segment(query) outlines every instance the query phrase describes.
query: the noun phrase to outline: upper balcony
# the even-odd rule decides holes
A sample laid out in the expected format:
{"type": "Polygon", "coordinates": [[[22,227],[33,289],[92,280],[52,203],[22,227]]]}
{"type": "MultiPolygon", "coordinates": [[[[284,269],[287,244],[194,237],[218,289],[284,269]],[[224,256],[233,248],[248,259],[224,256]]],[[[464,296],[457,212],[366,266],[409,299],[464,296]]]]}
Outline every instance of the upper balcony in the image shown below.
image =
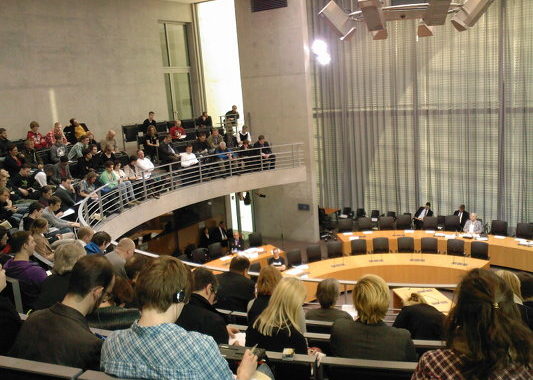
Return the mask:
{"type": "Polygon", "coordinates": [[[304,148],[303,143],[272,146],[272,156],[267,158],[261,156],[259,149],[249,149],[245,157],[238,151],[230,157],[218,155],[209,155],[198,157],[198,163],[184,169],[179,162],[158,166],[153,170],[140,173],[140,179],[132,182],[126,181],[110,191],[107,185],[98,189],[81,203],[78,212],[80,223],[91,227],[96,230],[104,230],[116,239],[139,225],[163,214],[188,205],[236,192],[241,192],[261,188],[306,181],[306,168],[304,164],[304,148]]]}

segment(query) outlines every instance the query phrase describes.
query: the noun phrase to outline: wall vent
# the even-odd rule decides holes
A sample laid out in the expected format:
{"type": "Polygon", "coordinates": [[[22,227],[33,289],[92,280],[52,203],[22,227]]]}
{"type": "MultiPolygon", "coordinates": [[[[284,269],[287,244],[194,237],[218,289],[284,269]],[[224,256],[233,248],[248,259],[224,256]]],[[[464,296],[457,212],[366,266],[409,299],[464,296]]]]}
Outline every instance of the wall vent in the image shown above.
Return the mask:
{"type": "Polygon", "coordinates": [[[252,12],[256,12],[269,10],[286,7],[288,6],[288,1],[286,0],[251,0],[251,8],[252,12]]]}

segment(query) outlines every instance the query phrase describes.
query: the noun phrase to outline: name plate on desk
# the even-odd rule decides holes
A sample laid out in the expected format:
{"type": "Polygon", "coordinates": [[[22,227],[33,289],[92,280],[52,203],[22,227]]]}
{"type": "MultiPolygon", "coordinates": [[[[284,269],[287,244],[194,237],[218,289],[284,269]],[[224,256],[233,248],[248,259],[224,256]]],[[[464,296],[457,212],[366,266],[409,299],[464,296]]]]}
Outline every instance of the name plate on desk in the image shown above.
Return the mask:
{"type": "Polygon", "coordinates": [[[416,231],[414,230],[404,230],[404,233],[413,233],[416,231]]]}
{"type": "Polygon", "coordinates": [[[506,236],[494,235],[494,238],[499,239],[506,239],[506,236]]]}
{"type": "Polygon", "coordinates": [[[363,231],[363,234],[371,234],[374,232],[372,231],[363,231]]]}
{"type": "Polygon", "coordinates": [[[435,232],[435,230],[426,230],[425,233],[430,234],[434,234],[435,232]]]}
{"type": "Polygon", "coordinates": [[[352,236],[348,239],[351,241],[354,240],[358,240],[359,238],[359,236],[352,236]]]}

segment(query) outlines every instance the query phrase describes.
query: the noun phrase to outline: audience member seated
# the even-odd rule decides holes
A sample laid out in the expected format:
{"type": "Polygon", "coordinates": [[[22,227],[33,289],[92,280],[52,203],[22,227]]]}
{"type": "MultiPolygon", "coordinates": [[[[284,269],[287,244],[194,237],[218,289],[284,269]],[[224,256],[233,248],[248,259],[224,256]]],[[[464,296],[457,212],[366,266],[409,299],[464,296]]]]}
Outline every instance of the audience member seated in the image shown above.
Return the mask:
{"type": "MultiPolygon", "coordinates": [[[[246,330],[246,345],[251,347],[256,345],[261,348],[270,351],[282,352],[286,348],[292,348],[296,354],[308,354],[307,342],[303,335],[300,317],[300,310],[306,296],[306,291],[302,282],[296,278],[283,278],[275,288],[267,307],[257,318],[251,327],[246,330]]],[[[287,365],[277,365],[276,376],[282,379],[310,379],[310,367],[287,365]]]]}
{"type": "Polygon", "coordinates": [[[477,218],[477,214],[476,213],[472,213],[470,214],[469,215],[469,220],[466,221],[464,227],[463,231],[467,233],[474,234],[481,234],[483,231],[483,227],[481,223],[477,218]]]}
{"type": "Polygon", "coordinates": [[[232,237],[230,241],[230,246],[229,248],[231,252],[236,252],[243,251],[244,249],[244,241],[238,231],[234,231],[232,237]]]}
{"type": "Polygon", "coordinates": [[[18,226],[19,220],[17,216],[18,208],[14,206],[10,198],[10,191],[5,187],[0,187],[0,222],[8,222],[12,227],[17,228],[18,226]]]}
{"type": "Polygon", "coordinates": [[[124,172],[127,178],[131,181],[133,181],[138,180],[142,178],[142,174],[140,169],[139,168],[136,164],[138,157],[132,154],[129,158],[129,162],[124,168],[124,172]]]}
{"type": "Polygon", "coordinates": [[[67,145],[68,141],[63,132],[63,128],[60,122],[55,122],[51,130],[45,135],[45,139],[48,147],[52,147],[54,145],[58,142],[60,142],[62,146],[63,145],[67,145]]]}
{"type": "Polygon", "coordinates": [[[331,339],[331,349],[334,355],[339,357],[391,361],[416,361],[417,357],[414,345],[407,330],[387,326],[383,320],[390,304],[390,294],[388,286],[382,278],[374,275],[366,275],[357,281],[352,293],[354,306],[358,313],[358,317],[355,321],[342,318],[335,321],[332,328],[331,339]]]}
{"type": "Polygon", "coordinates": [[[70,123],[73,127],[75,137],[79,142],[79,138],[84,135],[86,135],[89,131],[89,130],[86,126],[82,125],[74,118],[72,118],[71,120],[70,118],[70,123]]]}
{"type": "Polygon", "coordinates": [[[237,156],[232,150],[227,147],[225,142],[223,140],[215,150],[214,153],[216,157],[220,162],[220,170],[223,176],[226,176],[230,171],[230,166],[235,172],[236,164],[233,160],[236,160],[237,156]]]}
{"type": "Polygon", "coordinates": [[[189,144],[185,147],[185,152],[180,153],[180,164],[183,169],[181,173],[182,181],[186,181],[188,183],[196,182],[199,181],[198,166],[199,161],[198,160],[193,152],[193,146],[189,144]]]}
{"type": "Polygon", "coordinates": [[[96,185],[95,184],[98,176],[95,171],[92,171],[88,172],[84,179],[79,183],[79,193],[80,197],[85,198],[90,197],[94,200],[98,200],[98,196],[96,193],[91,195],[96,189],[96,185]]]}
{"type": "Polygon", "coordinates": [[[157,159],[157,151],[159,147],[159,140],[157,132],[155,126],[150,125],[145,135],[144,142],[144,149],[147,155],[153,160],[157,159]]]}
{"type": "Polygon", "coordinates": [[[39,131],[40,126],[37,121],[32,121],[30,124],[30,131],[27,132],[27,139],[30,139],[34,141],[34,146],[36,149],[40,149],[48,147],[46,140],[43,136],[39,131]]]}
{"type": "Polygon", "coordinates": [[[260,156],[261,163],[263,170],[274,169],[275,167],[276,156],[273,154],[269,144],[265,139],[264,135],[259,135],[256,143],[254,143],[253,147],[259,150],[254,154],[260,156]]]}
{"type": "Polygon", "coordinates": [[[26,199],[36,199],[40,196],[38,191],[33,187],[35,181],[31,174],[31,168],[28,164],[24,164],[20,170],[19,173],[11,177],[11,182],[13,189],[21,198],[26,199]]]}
{"type": "Polygon", "coordinates": [[[37,168],[38,164],[39,158],[35,149],[34,140],[30,139],[26,139],[28,140],[25,140],[23,149],[21,150],[20,154],[23,158],[25,164],[29,165],[32,169],[37,168]]]}
{"type": "Polygon", "coordinates": [[[224,142],[225,142],[227,147],[231,149],[235,149],[239,146],[237,138],[231,133],[230,134],[229,132],[224,135],[224,142]]]}
{"type": "Polygon", "coordinates": [[[74,131],[74,127],[71,123],[63,128],[63,132],[69,144],[75,144],[77,141],[74,131]]]}
{"type": "MultiPolygon", "coordinates": [[[[15,340],[22,323],[20,317],[10,299],[0,294],[0,330],[1,334],[0,345],[0,355],[6,355],[11,348],[15,340]]],[[[6,288],[7,284],[5,271],[0,264],[0,293],[6,288]]]]}
{"type": "Polygon", "coordinates": [[[210,153],[213,153],[215,149],[219,146],[222,141],[223,143],[223,138],[220,134],[220,132],[218,128],[213,128],[212,131],[211,135],[207,138],[207,141],[209,145],[210,151],[210,153]]]}
{"type": "Polygon", "coordinates": [[[111,242],[111,236],[107,232],[103,231],[97,231],[93,236],[90,243],[89,243],[84,247],[88,255],[99,254],[103,255],[106,249],[111,242]]]}
{"type": "Polygon", "coordinates": [[[457,289],[456,302],[447,317],[445,336],[447,337],[446,348],[427,352],[421,357],[412,379],[417,380],[446,379],[531,379],[531,365],[533,334],[522,322],[513,299],[513,292],[502,279],[489,270],[474,269],[463,278],[457,289]]]}
{"type": "Polygon", "coordinates": [[[78,138],[78,142],[74,144],[68,153],[68,159],[71,161],[76,161],[83,156],[83,151],[89,147],[89,138],[86,134],[82,135],[78,138]]]}
{"type": "Polygon", "coordinates": [[[99,369],[99,363],[102,340],[92,334],[86,321],[85,316],[97,308],[105,294],[110,292],[113,287],[114,279],[112,267],[108,260],[103,257],[93,256],[84,256],[77,261],[73,268],[67,292],[62,302],[54,305],[47,309],[37,311],[31,314],[24,323],[9,355],[23,359],[32,360],[86,369],[99,369]]]}
{"type": "MultiPolygon", "coordinates": [[[[80,227],[79,223],[67,221],[60,218],[56,214],[61,208],[61,199],[56,196],[52,196],[49,201],[49,205],[45,208],[42,214],[43,218],[47,220],[50,226],[59,229],[59,234],[65,234],[73,232],[73,228],[78,228],[80,227]]],[[[62,215],[61,211],[58,215],[62,215]]]]}
{"type": "Polygon", "coordinates": [[[39,203],[40,203],[45,207],[47,207],[49,205],[49,201],[53,195],[53,191],[52,186],[47,186],[49,185],[45,186],[41,189],[41,196],[39,199],[39,203]]]}
{"type": "Polygon", "coordinates": [[[428,304],[424,297],[418,293],[412,293],[410,297],[404,302],[404,306],[396,317],[393,327],[406,329],[410,332],[412,339],[431,340],[441,340],[443,336],[443,328],[444,314],[439,311],[434,307],[428,304]]]}
{"type": "Polygon", "coordinates": [[[195,120],[195,124],[197,127],[198,128],[208,128],[212,127],[212,118],[208,114],[206,111],[203,111],[201,115],[195,120]]]}
{"type": "Polygon", "coordinates": [[[144,120],[144,121],[141,127],[140,132],[142,132],[145,136],[147,132],[147,131],[150,126],[156,126],[155,113],[152,111],[151,110],[148,114],[148,118],[144,120]]]}
{"type": "Polygon", "coordinates": [[[346,319],[351,321],[352,317],[346,312],[335,308],[340,292],[339,287],[339,281],[333,278],[329,278],[321,281],[317,286],[316,297],[320,304],[320,308],[309,310],[304,317],[309,320],[333,322],[338,319],[346,319]]]}
{"type": "Polygon", "coordinates": [[[69,243],[59,245],[55,252],[52,274],[46,278],[42,284],[40,293],[37,299],[34,303],[34,309],[39,310],[48,308],[63,300],[67,292],[73,267],[80,258],[86,255],[85,251],[81,246],[73,240],[69,243]]]}
{"type": "Polygon", "coordinates": [[[247,313],[248,327],[251,328],[259,315],[265,310],[268,305],[274,290],[282,278],[280,272],[271,266],[266,266],[261,268],[256,285],[257,293],[257,297],[249,302],[247,306],[247,313]]]}
{"type": "Polygon", "coordinates": [[[252,141],[251,135],[247,126],[245,125],[243,125],[241,130],[237,135],[237,139],[239,146],[241,146],[245,140],[250,141],[252,141]]]}
{"type": "Polygon", "coordinates": [[[10,259],[13,257],[10,255],[11,251],[11,247],[8,241],[10,238],[9,230],[5,227],[4,226],[0,226],[0,264],[3,265],[10,259]]]}
{"type": "Polygon", "coordinates": [[[106,134],[105,138],[100,142],[100,146],[103,152],[109,146],[111,150],[111,152],[116,153],[118,150],[117,142],[115,138],[117,133],[113,130],[109,130],[106,134]]]}
{"type": "Polygon", "coordinates": [[[86,134],[87,135],[89,139],[88,144],[90,146],[96,146],[98,151],[99,149],[100,151],[100,143],[96,141],[94,135],[91,131],[87,131],[86,134]]]}
{"type": "Polygon", "coordinates": [[[176,323],[187,331],[195,331],[212,337],[217,344],[227,344],[230,336],[239,331],[226,326],[226,322],[223,316],[212,306],[215,300],[218,286],[218,281],[211,271],[201,267],[195,269],[192,273],[192,292],[190,300],[184,307],[176,323]]]}
{"type": "Polygon", "coordinates": [[[161,164],[166,164],[175,162],[179,161],[179,155],[177,155],[172,145],[172,139],[170,134],[165,134],[163,140],[159,146],[159,159],[161,164]]]}
{"type": "Polygon", "coordinates": [[[199,248],[208,248],[209,245],[213,242],[208,227],[204,227],[201,231],[199,239],[199,248]]]}
{"type": "Polygon", "coordinates": [[[10,176],[13,177],[18,174],[24,162],[24,160],[21,155],[19,155],[18,147],[15,144],[11,143],[7,145],[7,151],[8,153],[5,159],[3,164],[4,168],[8,171],[10,176]]]}
{"type": "Polygon", "coordinates": [[[7,130],[4,128],[0,128],[0,156],[4,156],[8,154],[8,147],[11,143],[11,142],[8,138],[7,134],[7,130]]]}
{"type": "Polygon", "coordinates": [[[139,149],[137,152],[137,159],[136,164],[137,168],[141,170],[143,178],[146,179],[150,178],[150,177],[152,173],[151,173],[154,169],[154,165],[147,156],[146,158],[143,150],[139,149]]]}
{"type": "Polygon", "coordinates": [[[246,277],[250,266],[250,262],[248,258],[241,256],[234,256],[230,262],[229,271],[218,275],[217,277],[219,282],[219,290],[217,294],[217,300],[216,307],[222,309],[245,312],[249,301],[254,298],[255,288],[253,281],[246,277]]]}
{"type": "Polygon", "coordinates": [[[60,184],[56,189],[54,195],[61,199],[62,205],[61,211],[65,211],[74,206],[76,202],[76,196],[75,191],[72,185],[71,177],[62,177],[60,184]]]}
{"type": "Polygon", "coordinates": [[[38,163],[37,169],[33,174],[34,184],[34,188],[40,191],[43,187],[48,185],[48,178],[46,173],[44,169],[44,165],[42,161],[40,159],[38,163]]]}
{"type": "Polygon", "coordinates": [[[94,231],[89,227],[84,226],[84,227],[79,228],[77,232],[77,237],[78,237],[77,241],[83,248],[92,241],[92,238],[94,234],[94,231]]]}
{"type": "Polygon", "coordinates": [[[185,129],[182,127],[182,123],[181,120],[177,120],[172,122],[173,125],[170,127],[169,131],[170,137],[171,135],[171,140],[181,140],[186,138],[187,136],[185,129]]]}
{"type": "Polygon", "coordinates": [[[505,283],[509,286],[513,293],[514,301],[520,313],[525,324],[529,326],[533,330],[533,321],[529,321],[527,311],[527,307],[523,305],[523,300],[521,292],[521,286],[520,281],[518,277],[515,273],[505,270],[499,270],[495,272],[499,277],[503,279],[505,283]]]}
{"type": "Polygon", "coordinates": [[[51,145],[50,152],[50,161],[55,164],[59,162],[60,158],[64,156],[67,156],[67,146],[63,141],[61,138],[61,135],[55,135],[54,138],[55,138],[55,142],[51,145]]]}
{"type": "Polygon", "coordinates": [[[415,214],[413,219],[415,226],[416,229],[422,229],[423,225],[423,221],[424,217],[428,216],[429,217],[433,216],[433,211],[431,210],[431,206],[430,202],[426,202],[425,206],[421,206],[417,211],[415,214]]]}
{"type": "Polygon", "coordinates": [[[35,244],[35,252],[42,256],[46,259],[50,261],[54,261],[54,251],[51,246],[44,234],[48,232],[48,223],[46,219],[42,218],[37,218],[32,224],[30,229],[30,233],[34,240],[35,244]]]}
{"type": "Polygon", "coordinates": [[[103,185],[107,185],[101,191],[105,193],[118,189],[122,198],[122,202],[129,205],[134,199],[133,187],[130,181],[122,181],[114,171],[114,163],[111,161],[107,161],[105,164],[105,169],[100,175],[99,180],[103,185]]]}
{"type": "Polygon", "coordinates": [[[37,201],[36,201],[31,204],[30,205],[28,209],[28,214],[24,217],[23,218],[23,230],[26,231],[30,231],[31,227],[36,219],[41,218],[42,215],[45,207],[44,205],[37,201]]]}
{"type": "Polygon", "coordinates": [[[228,129],[232,131],[233,127],[237,127],[237,121],[240,117],[239,113],[237,110],[237,106],[233,105],[231,110],[225,113],[225,124],[228,128],[228,129]]]}
{"type": "Polygon", "coordinates": [[[47,275],[44,269],[30,259],[35,249],[35,241],[28,231],[17,231],[12,236],[10,242],[12,252],[14,257],[6,262],[4,266],[6,275],[19,281],[23,306],[25,310],[31,309],[40,292],[41,286],[47,275]]]}
{"type": "MultiPolygon", "coordinates": [[[[135,294],[141,308],[141,316],[130,329],[113,332],[104,343],[101,359],[101,367],[106,373],[119,377],[127,378],[129,377],[155,379],[169,378],[176,379],[234,379],[225,359],[221,356],[217,344],[211,337],[195,332],[188,332],[175,323],[190,295],[191,289],[190,272],[182,262],[172,257],[164,256],[154,260],[153,264],[141,272],[135,290],[135,294]]],[[[237,379],[250,379],[256,367],[256,357],[247,352],[237,372],[237,379]]]]}
{"type": "Polygon", "coordinates": [[[249,172],[254,170],[258,170],[260,167],[260,163],[256,162],[255,158],[257,154],[257,150],[254,150],[250,145],[249,140],[244,140],[238,152],[240,159],[242,168],[242,172],[249,172]]]}
{"type": "Polygon", "coordinates": [[[74,176],[77,178],[83,178],[91,171],[96,171],[98,168],[97,159],[93,158],[91,149],[88,148],[83,150],[83,156],[78,159],[76,164],[73,169],[74,176]]]}
{"type": "Polygon", "coordinates": [[[126,279],[127,277],[125,269],[125,264],[127,260],[135,254],[135,243],[129,238],[122,238],[118,243],[114,250],[106,254],[105,257],[112,263],[115,274],[126,279]]]}
{"type": "Polygon", "coordinates": [[[109,161],[114,162],[118,159],[116,157],[115,155],[111,149],[111,146],[107,145],[106,150],[102,150],[97,160],[98,161],[100,165],[104,164],[109,161]]]}
{"type": "Polygon", "coordinates": [[[55,174],[54,177],[51,182],[54,184],[58,184],[61,182],[61,178],[72,178],[70,171],[68,158],[64,156],[62,156],[57,164],[54,165],[55,174]]]}
{"type": "Polygon", "coordinates": [[[138,309],[134,308],[126,308],[125,305],[131,303],[134,297],[134,292],[132,287],[128,280],[124,278],[115,276],[115,280],[113,288],[110,293],[105,294],[98,308],[91,313],[87,315],[87,321],[90,327],[95,328],[109,330],[120,330],[130,328],[134,321],[140,319],[140,313],[138,309]]]}
{"type": "Polygon", "coordinates": [[[209,152],[210,146],[208,142],[207,141],[206,135],[204,132],[200,132],[196,140],[193,145],[193,152],[196,154],[203,155],[207,155],[209,152]]]}
{"type": "Polygon", "coordinates": [[[279,248],[278,250],[277,248],[273,250],[273,257],[269,258],[268,260],[268,264],[272,266],[281,271],[287,270],[286,269],[286,264],[285,259],[281,256],[280,255],[279,248]]]}
{"type": "Polygon", "coordinates": [[[218,225],[218,227],[214,228],[211,232],[212,238],[212,242],[217,242],[221,243],[222,247],[228,247],[229,239],[228,241],[228,236],[230,235],[225,225],[224,221],[220,221],[218,225]]]}

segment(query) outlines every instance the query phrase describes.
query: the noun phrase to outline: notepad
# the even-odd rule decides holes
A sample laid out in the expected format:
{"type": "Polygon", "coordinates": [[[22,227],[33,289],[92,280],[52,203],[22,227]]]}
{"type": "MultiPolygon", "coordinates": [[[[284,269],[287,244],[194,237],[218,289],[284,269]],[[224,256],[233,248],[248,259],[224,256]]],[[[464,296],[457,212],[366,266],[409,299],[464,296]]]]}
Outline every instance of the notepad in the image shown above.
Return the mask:
{"type": "Polygon", "coordinates": [[[228,343],[230,345],[238,345],[244,347],[245,347],[246,335],[247,334],[243,332],[239,332],[239,333],[234,334],[234,338],[231,338],[230,336],[228,343]]]}

